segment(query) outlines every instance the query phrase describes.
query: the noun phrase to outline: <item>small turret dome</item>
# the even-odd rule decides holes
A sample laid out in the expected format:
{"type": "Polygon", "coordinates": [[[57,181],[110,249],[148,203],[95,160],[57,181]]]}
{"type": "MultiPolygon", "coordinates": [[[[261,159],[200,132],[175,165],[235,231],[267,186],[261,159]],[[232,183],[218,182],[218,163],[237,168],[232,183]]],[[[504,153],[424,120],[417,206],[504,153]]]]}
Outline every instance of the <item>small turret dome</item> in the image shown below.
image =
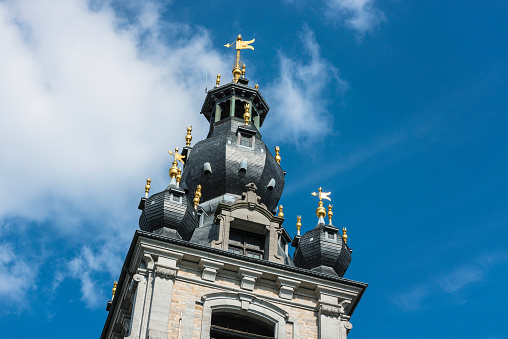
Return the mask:
{"type": "Polygon", "coordinates": [[[345,273],[351,261],[351,250],[340,236],[338,228],[332,225],[326,225],[323,223],[319,223],[315,228],[307,232],[299,239],[297,247],[295,251],[293,259],[295,266],[320,272],[325,274],[343,276],[345,273]]]}
{"type": "Polygon", "coordinates": [[[146,201],[141,215],[139,221],[139,225],[142,230],[150,232],[162,232],[166,228],[170,234],[173,229],[172,235],[165,232],[166,235],[189,240],[198,224],[198,220],[197,213],[187,195],[183,190],[175,185],[171,185],[163,191],[150,196],[146,201]]]}

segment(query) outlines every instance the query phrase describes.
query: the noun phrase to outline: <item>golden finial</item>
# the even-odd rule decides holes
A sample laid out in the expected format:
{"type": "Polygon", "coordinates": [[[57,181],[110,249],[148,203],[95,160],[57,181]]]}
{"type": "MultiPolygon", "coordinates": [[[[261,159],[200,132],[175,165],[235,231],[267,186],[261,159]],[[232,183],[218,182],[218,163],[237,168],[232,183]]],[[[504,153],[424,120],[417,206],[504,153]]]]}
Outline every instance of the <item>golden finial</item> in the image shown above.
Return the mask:
{"type": "Polygon", "coordinates": [[[322,198],[323,199],[327,199],[331,201],[331,199],[327,196],[331,194],[331,192],[325,193],[322,192],[322,188],[320,186],[319,188],[319,193],[313,192],[314,193],[310,193],[314,196],[319,196],[319,204],[318,202],[319,207],[316,210],[316,214],[319,219],[324,218],[326,215],[326,210],[323,206],[322,198]]]}
{"type": "Polygon", "coordinates": [[[297,233],[298,237],[300,235],[301,225],[301,216],[297,216],[297,224],[296,222],[297,233]]]}
{"type": "Polygon", "coordinates": [[[114,299],[115,294],[117,287],[117,281],[114,281],[114,286],[112,290],[112,299],[114,299]]]}
{"type": "Polygon", "coordinates": [[[330,203],[328,206],[328,215],[329,223],[331,226],[332,222],[332,218],[333,214],[332,209],[333,206],[330,203]]]}
{"type": "Polygon", "coordinates": [[[202,193],[201,195],[201,186],[202,185],[198,184],[195,194],[195,196],[193,200],[195,210],[196,208],[197,210],[197,205],[199,204],[202,193]]]}
{"type": "Polygon", "coordinates": [[[284,216],[283,209],[283,205],[280,205],[279,208],[278,217],[279,217],[283,218],[284,216]]]}
{"type": "Polygon", "coordinates": [[[178,173],[176,177],[177,186],[179,187],[180,182],[182,177],[181,172],[182,174],[182,169],[178,168],[178,173]]]}
{"type": "Polygon", "coordinates": [[[347,239],[348,237],[346,233],[347,231],[346,227],[343,227],[343,233],[342,238],[345,244],[346,242],[347,244],[347,239]]]}
{"type": "Polygon", "coordinates": [[[242,67],[242,77],[245,77],[246,70],[246,66],[245,63],[242,67]]]}
{"type": "Polygon", "coordinates": [[[249,114],[250,107],[249,103],[245,103],[244,108],[245,108],[245,112],[243,116],[246,126],[247,125],[249,124],[250,116],[250,112],[249,114]]]}
{"type": "Polygon", "coordinates": [[[148,198],[148,196],[151,186],[150,187],[151,179],[149,178],[147,178],[145,188],[145,198],[148,198]]]}
{"type": "Polygon", "coordinates": [[[229,43],[225,45],[224,46],[228,48],[234,46],[235,46],[236,50],[237,50],[236,55],[232,69],[232,73],[234,77],[233,82],[237,83],[241,75],[245,73],[242,70],[243,66],[245,66],[241,60],[240,50],[243,49],[250,49],[254,50],[254,47],[249,45],[255,41],[255,39],[253,39],[249,41],[243,41],[241,35],[238,35],[236,42],[237,43],[229,43]]]}
{"type": "Polygon", "coordinates": [[[188,126],[187,129],[187,133],[185,137],[186,142],[186,146],[189,147],[190,147],[190,146],[192,139],[191,130],[192,132],[192,126],[188,126]]]}
{"type": "Polygon", "coordinates": [[[219,87],[220,83],[221,74],[219,74],[221,73],[217,74],[216,83],[216,87],[219,87]]]}
{"type": "Polygon", "coordinates": [[[257,84],[255,84],[255,89],[259,89],[259,85],[257,84]]]}
{"type": "Polygon", "coordinates": [[[281,157],[279,153],[280,152],[280,148],[281,147],[277,146],[275,148],[275,158],[276,162],[280,165],[281,157]]]}

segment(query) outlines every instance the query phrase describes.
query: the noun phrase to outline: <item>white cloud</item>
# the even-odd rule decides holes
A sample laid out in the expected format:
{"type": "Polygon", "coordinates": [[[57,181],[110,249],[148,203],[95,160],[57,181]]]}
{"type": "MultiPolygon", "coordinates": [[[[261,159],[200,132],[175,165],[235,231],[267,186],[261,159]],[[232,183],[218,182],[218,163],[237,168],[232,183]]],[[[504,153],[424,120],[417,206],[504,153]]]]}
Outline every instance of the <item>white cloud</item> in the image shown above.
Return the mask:
{"type": "Polygon", "coordinates": [[[272,108],[267,126],[268,133],[275,139],[298,143],[314,140],[318,137],[328,134],[332,130],[333,114],[327,110],[327,99],[324,94],[327,87],[333,87],[337,90],[330,94],[341,95],[347,88],[347,83],[339,77],[337,69],[327,60],[320,55],[320,49],[315,39],[314,33],[306,26],[301,36],[301,42],[305,51],[309,57],[307,64],[301,60],[293,59],[279,51],[280,75],[268,88],[271,97],[277,98],[272,108]]]}
{"type": "MultiPolygon", "coordinates": [[[[0,243],[0,298],[10,302],[16,303],[24,298],[27,292],[36,289],[35,278],[38,267],[32,263],[28,262],[23,256],[15,251],[12,243],[0,243]]],[[[5,307],[5,303],[2,312],[9,311],[5,307]]]]}
{"type": "Polygon", "coordinates": [[[385,20],[385,16],[383,12],[377,8],[376,8],[374,0],[326,0],[326,4],[328,8],[327,15],[331,18],[336,20],[345,21],[348,26],[357,31],[362,35],[369,31],[371,31],[379,25],[379,24],[385,20]]]}
{"type": "MultiPolygon", "coordinates": [[[[192,125],[195,141],[207,133],[207,123],[199,113],[201,100],[204,96],[204,73],[225,73],[229,68],[212,46],[208,32],[202,28],[165,22],[160,18],[158,4],[151,2],[136,6],[135,17],[121,17],[107,2],[95,3],[92,9],[87,1],[44,0],[38,1],[16,0],[0,2],[0,106],[0,186],[5,193],[0,199],[0,221],[15,218],[46,225],[47,231],[93,243],[94,253],[86,246],[77,258],[85,263],[87,269],[81,276],[74,270],[72,276],[81,280],[83,297],[91,306],[97,303],[97,285],[93,279],[94,272],[106,272],[117,276],[125,248],[136,226],[138,214],[134,197],[143,195],[144,179],[151,176],[153,190],[165,187],[169,181],[163,170],[169,167],[170,159],[166,152],[170,148],[183,145],[186,125],[192,125]],[[109,256],[109,260],[97,259],[100,254],[109,256]]],[[[3,262],[5,281],[18,281],[27,268],[20,260],[3,262]]],[[[0,296],[6,296],[13,287],[2,284],[0,296]]],[[[57,276],[53,286],[55,291],[63,278],[57,276]]]]}

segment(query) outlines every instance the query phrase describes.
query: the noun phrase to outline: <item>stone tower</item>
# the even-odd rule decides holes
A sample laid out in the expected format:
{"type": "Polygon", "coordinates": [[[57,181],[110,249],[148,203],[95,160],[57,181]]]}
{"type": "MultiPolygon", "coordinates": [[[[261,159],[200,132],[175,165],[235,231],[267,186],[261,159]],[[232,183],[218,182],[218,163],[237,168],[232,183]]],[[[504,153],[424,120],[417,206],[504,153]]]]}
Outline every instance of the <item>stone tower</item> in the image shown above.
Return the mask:
{"type": "Polygon", "coordinates": [[[368,284],[342,278],[351,260],[351,250],[346,243],[347,237],[331,224],[331,207],[328,212],[329,222],[324,221],[326,212],[321,199],[326,197],[320,188],[317,227],[300,236],[291,237],[282,225],[284,221],[282,210],[277,208],[285,183],[279,155],[273,156],[263,141],[259,131],[269,111],[269,106],[256,87],[250,87],[239,57],[240,49],[253,48],[239,36],[236,43],[237,57],[233,66],[233,82],[220,86],[218,77],[216,87],[208,91],[201,112],[210,124],[208,137],[191,147],[190,127],[182,153],[170,152],[176,157],[170,170],[171,181],[164,191],[148,196],[149,184],[139,206],[141,213],[139,225],[127,254],[112,300],[108,304],[108,314],[101,338],[185,338],[324,338],[345,339],[352,327],[350,319],[368,284]],[[289,244],[296,247],[293,258],[288,253],[289,244]],[[184,163],[182,172],[178,167],[178,160],[184,163]]]}

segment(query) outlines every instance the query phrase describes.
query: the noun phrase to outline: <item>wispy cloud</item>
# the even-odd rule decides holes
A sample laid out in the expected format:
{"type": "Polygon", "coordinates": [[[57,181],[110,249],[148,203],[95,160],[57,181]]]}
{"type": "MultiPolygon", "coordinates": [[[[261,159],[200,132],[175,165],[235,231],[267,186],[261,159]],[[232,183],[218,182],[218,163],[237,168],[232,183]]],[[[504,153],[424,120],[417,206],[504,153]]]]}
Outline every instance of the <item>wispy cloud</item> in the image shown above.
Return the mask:
{"type": "Polygon", "coordinates": [[[326,0],[326,4],[328,8],[326,13],[329,18],[343,22],[348,26],[358,32],[362,35],[378,27],[386,18],[383,12],[375,6],[375,0],[326,0]]]}
{"type": "MultiPolygon", "coordinates": [[[[71,274],[56,276],[51,290],[56,291],[62,280],[71,277],[81,280],[83,297],[89,305],[96,305],[99,286],[94,279],[97,272],[117,275],[122,251],[136,227],[136,202],[130,198],[142,193],[145,177],[151,176],[154,189],[165,187],[167,180],[162,170],[169,162],[166,152],[168,147],[182,146],[186,125],[192,125],[195,138],[206,134],[207,124],[199,115],[200,103],[192,98],[203,95],[205,72],[225,72],[229,69],[211,43],[208,32],[203,28],[163,21],[157,2],[132,3],[132,12],[127,18],[115,11],[110,2],[47,0],[36,2],[25,0],[0,1],[0,106],[1,123],[0,128],[0,186],[5,193],[0,199],[0,221],[23,218],[33,225],[44,225],[60,239],[72,239],[73,246],[81,246],[78,238],[89,243],[69,266],[71,274]],[[116,269],[99,259],[96,255],[108,255],[116,269]],[[77,261],[85,266],[80,272],[75,265],[77,261]]],[[[1,263],[0,298],[4,301],[16,292],[22,293],[26,282],[35,279],[36,272],[20,257],[12,258],[16,244],[2,246],[4,258],[1,263]]],[[[18,227],[10,227],[14,233],[18,227]]]]}
{"type": "Polygon", "coordinates": [[[276,139],[283,140],[299,144],[308,141],[312,142],[319,136],[327,135],[332,129],[333,113],[328,110],[327,99],[324,89],[329,86],[336,88],[336,92],[330,95],[342,95],[348,86],[346,81],[340,79],[338,70],[332,63],[321,56],[320,49],[313,33],[308,27],[304,27],[303,32],[299,37],[304,51],[308,56],[308,62],[289,57],[279,51],[279,60],[281,73],[269,87],[268,91],[274,99],[270,119],[267,123],[267,130],[272,131],[276,139]]]}
{"type": "Polygon", "coordinates": [[[441,297],[446,295],[455,297],[454,302],[462,304],[468,301],[466,296],[458,294],[465,292],[474,282],[483,282],[490,271],[494,267],[508,262],[508,252],[497,252],[493,253],[488,253],[467,264],[455,268],[446,273],[441,274],[413,287],[392,296],[392,301],[403,310],[412,311],[420,309],[431,297],[435,300],[441,300],[433,298],[437,296],[441,297]]]}
{"type": "Polygon", "coordinates": [[[38,265],[30,262],[20,253],[16,252],[13,244],[4,242],[5,243],[0,243],[0,298],[8,301],[7,305],[4,302],[4,306],[0,312],[1,313],[9,311],[9,307],[4,307],[12,303],[16,303],[24,299],[28,291],[32,291],[36,289],[35,279],[38,268],[38,265]]]}

